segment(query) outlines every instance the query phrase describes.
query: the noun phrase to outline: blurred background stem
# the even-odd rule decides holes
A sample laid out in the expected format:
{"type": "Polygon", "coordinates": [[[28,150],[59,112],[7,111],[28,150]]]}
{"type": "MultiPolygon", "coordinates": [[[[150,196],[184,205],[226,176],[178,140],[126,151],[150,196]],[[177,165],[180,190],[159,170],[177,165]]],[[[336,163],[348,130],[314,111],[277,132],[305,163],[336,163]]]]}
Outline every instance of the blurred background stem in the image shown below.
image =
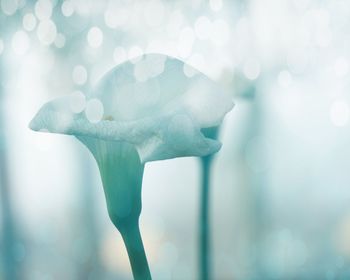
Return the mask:
{"type": "Polygon", "coordinates": [[[3,144],[3,140],[1,140],[0,155],[0,185],[1,201],[2,223],[2,244],[1,248],[3,261],[2,269],[4,274],[3,276],[5,280],[13,280],[18,279],[16,273],[16,263],[14,251],[15,243],[15,228],[14,223],[13,210],[11,204],[11,197],[10,192],[6,158],[5,151],[3,144]]]}
{"type": "Polygon", "coordinates": [[[78,277],[82,280],[95,276],[96,277],[105,277],[104,270],[101,264],[100,253],[99,255],[101,249],[99,240],[101,239],[98,222],[98,218],[96,214],[97,210],[96,207],[95,186],[93,168],[89,157],[84,153],[79,153],[81,170],[80,168],[81,176],[81,181],[79,185],[77,197],[77,204],[79,208],[76,224],[78,224],[80,229],[76,231],[84,238],[86,246],[89,246],[88,253],[89,251],[89,256],[85,263],[80,266],[78,277]]]}
{"type": "MultiPolygon", "coordinates": [[[[2,267],[3,275],[0,275],[0,279],[10,280],[14,280],[18,279],[18,268],[15,254],[16,238],[15,222],[12,203],[10,183],[8,171],[8,158],[7,153],[4,123],[4,109],[0,107],[0,201],[0,205],[2,216],[2,240],[1,244],[2,260],[2,267]]],[[[5,74],[2,66],[3,62],[0,58],[0,78],[1,76],[0,85],[0,105],[5,104],[2,100],[4,97],[4,88],[5,74]]]]}

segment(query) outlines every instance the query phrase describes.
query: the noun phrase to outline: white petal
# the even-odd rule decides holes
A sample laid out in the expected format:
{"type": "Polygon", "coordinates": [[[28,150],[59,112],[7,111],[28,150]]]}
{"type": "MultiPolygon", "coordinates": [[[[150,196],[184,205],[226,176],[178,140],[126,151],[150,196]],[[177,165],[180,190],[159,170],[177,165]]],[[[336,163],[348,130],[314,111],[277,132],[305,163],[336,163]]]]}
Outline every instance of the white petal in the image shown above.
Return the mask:
{"type": "Polygon", "coordinates": [[[182,61],[162,55],[150,54],[144,56],[135,64],[128,62],[121,64],[107,73],[95,89],[86,99],[85,113],[78,110],[71,110],[71,97],[66,97],[58,99],[44,105],[29,126],[35,130],[47,130],[51,132],[82,136],[94,137],[100,139],[114,141],[123,141],[133,144],[136,148],[142,162],[186,156],[204,156],[218,151],[222,145],[217,141],[207,138],[201,133],[201,129],[219,125],[227,112],[234,106],[231,100],[217,85],[204,75],[200,73],[191,78],[187,77],[183,71],[184,65],[182,61]],[[98,110],[92,109],[98,105],[98,110]]]}

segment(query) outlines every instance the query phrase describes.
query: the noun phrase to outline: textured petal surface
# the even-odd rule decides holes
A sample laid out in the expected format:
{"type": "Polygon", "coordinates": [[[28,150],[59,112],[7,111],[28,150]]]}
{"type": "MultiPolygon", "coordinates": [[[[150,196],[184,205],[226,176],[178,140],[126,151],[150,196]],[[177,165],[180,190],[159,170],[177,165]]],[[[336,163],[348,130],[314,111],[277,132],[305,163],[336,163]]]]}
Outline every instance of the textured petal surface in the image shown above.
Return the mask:
{"type": "Polygon", "coordinates": [[[158,54],[148,54],[139,59],[136,63],[126,62],[114,68],[104,76],[94,90],[89,93],[86,97],[76,94],[51,101],[43,106],[32,121],[30,125],[31,129],[72,135],[94,137],[99,139],[115,141],[124,141],[135,145],[142,162],[186,156],[204,156],[218,151],[221,145],[218,141],[206,138],[201,132],[202,128],[212,127],[220,124],[224,116],[233,106],[231,99],[213,82],[203,74],[199,73],[190,78],[184,74],[184,63],[177,59],[158,54]]]}

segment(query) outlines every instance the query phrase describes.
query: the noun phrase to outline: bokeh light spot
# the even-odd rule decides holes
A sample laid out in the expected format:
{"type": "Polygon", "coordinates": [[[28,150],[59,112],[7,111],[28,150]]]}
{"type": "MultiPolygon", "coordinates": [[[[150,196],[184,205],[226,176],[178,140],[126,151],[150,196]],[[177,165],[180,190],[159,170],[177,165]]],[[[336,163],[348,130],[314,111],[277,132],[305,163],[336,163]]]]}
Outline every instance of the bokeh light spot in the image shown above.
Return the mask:
{"type": "Polygon", "coordinates": [[[66,40],[64,35],[60,33],[56,36],[54,43],[57,48],[63,48],[65,45],[66,40]]]}
{"type": "Polygon", "coordinates": [[[3,0],[1,1],[0,2],[1,8],[4,14],[9,15],[13,15],[16,11],[18,7],[18,5],[17,1],[11,0],[3,0]]]}
{"type": "Polygon", "coordinates": [[[193,29],[189,27],[186,27],[181,30],[177,47],[178,55],[183,58],[184,58],[188,57],[191,53],[194,41],[195,41],[195,37],[193,29]]]}
{"type": "Polygon", "coordinates": [[[113,4],[110,8],[105,11],[104,15],[104,19],[106,26],[108,26],[110,28],[116,28],[125,24],[127,21],[129,17],[129,15],[128,10],[120,7],[114,7],[113,4]]]}
{"type": "Polygon", "coordinates": [[[349,117],[349,106],[347,102],[340,100],[335,100],[331,106],[330,111],[330,118],[332,122],[335,126],[341,127],[346,125],[348,123],[349,117]]]}
{"type": "Polygon", "coordinates": [[[243,69],[244,74],[248,79],[253,80],[254,80],[259,76],[260,72],[260,66],[259,62],[254,59],[248,59],[245,63],[243,69]]]}
{"type": "Polygon", "coordinates": [[[14,35],[12,39],[12,48],[15,54],[20,55],[21,55],[25,54],[28,49],[30,45],[30,42],[27,33],[23,31],[17,31],[14,35]]]}
{"type": "Polygon", "coordinates": [[[23,18],[22,25],[23,23],[23,28],[28,31],[31,31],[35,29],[37,21],[35,17],[32,13],[27,13],[23,18]]]}
{"type": "Polygon", "coordinates": [[[127,55],[126,50],[122,47],[116,47],[114,50],[113,54],[113,58],[116,63],[119,64],[123,62],[127,59],[127,55]]]}
{"type": "Polygon", "coordinates": [[[96,27],[93,27],[88,31],[87,38],[89,45],[93,48],[98,48],[102,45],[103,41],[103,34],[100,28],[96,27]]]}
{"type": "Polygon", "coordinates": [[[49,20],[52,14],[52,8],[53,10],[52,4],[50,0],[40,0],[36,2],[35,7],[35,13],[38,19],[41,20],[49,20]]]}
{"type": "Polygon", "coordinates": [[[183,67],[183,71],[186,76],[190,78],[194,76],[198,73],[198,71],[186,63],[185,63],[183,67]]]}
{"type": "Polygon", "coordinates": [[[128,58],[132,63],[136,63],[137,62],[141,59],[142,59],[142,56],[144,52],[143,52],[142,48],[141,48],[138,46],[134,46],[132,47],[131,47],[128,53],[128,58]]]}
{"type": "Polygon", "coordinates": [[[145,20],[148,25],[153,27],[158,26],[162,23],[164,15],[164,7],[161,1],[157,0],[151,0],[146,6],[144,12],[145,20]]]}
{"type": "Polygon", "coordinates": [[[213,11],[217,11],[216,12],[221,10],[223,5],[223,4],[222,0],[211,0],[209,1],[210,7],[213,11]]]}
{"type": "Polygon", "coordinates": [[[56,26],[54,22],[50,20],[44,20],[40,22],[37,30],[37,34],[38,38],[42,44],[47,45],[48,45],[52,44],[55,40],[57,32],[56,26]]]}
{"type": "Polygon", "coordinates": [[[87,79],[87,71],[85,67],[81,65],[78,65],[74,67],[72,76],[74,83],[79,84],[77,85],[82,85],[86,83],[87,79]]]}
{"type": "Polygon", "coordinates": [[[343,57],[339,57],[336,61],[334,67],[334,69],[336,76],[341,78],[345,77],[348,73],[349,69],[349,65],[347,59],[343,57]]]}
{"type": "Polygon", "coordinates": [[[101,101],[97,99],[91,99],[87,102],[86,106],[85,111],[86,118],[92,123],[96,123],[102,120],[104,112],[104,107],[101,101]]]}
{"type": "Polygon", "coordinates": [[[61,8],[62,14],[67,17],[71,17],[69,16],[73,15],[74,11],[74,7],[72,2],[68,0],[67,0],[63,2],[61,8]]]}
{"type": "Polygon", "coordinates": [[[228,24],[225,20],[221,19],[217,19],[219,20],[214,21],[212,25],[211,32],[211,40],[215,45],[222,46],[226,44],[229,40],[230,36],[230,30],[228,24]]]}
{"type": "Polygon", "coordinates": [[[71,94],[70,99],[70,107],[73,113],[79,113],[81,112],[85,109],[86,103],[86,99],[84,94],[80,91],[75,91],[71,94]]]}
{"type": "Polygon", "coordinates": [[[285,88],[289,87],[292,82],[292,77],[288,70],[284,70],[280,72],[278,76],[278,82],[280,86],[285,88]]]}
{"type": "Polygon", "coordinates": [[[194,28],[195,30],[196,35],[200,40],[204,40],[209,38],[211,33],[211,29],[212,27],[211,22],[207,17],[203,16],[201,16],[196,20],[194,28]]]}

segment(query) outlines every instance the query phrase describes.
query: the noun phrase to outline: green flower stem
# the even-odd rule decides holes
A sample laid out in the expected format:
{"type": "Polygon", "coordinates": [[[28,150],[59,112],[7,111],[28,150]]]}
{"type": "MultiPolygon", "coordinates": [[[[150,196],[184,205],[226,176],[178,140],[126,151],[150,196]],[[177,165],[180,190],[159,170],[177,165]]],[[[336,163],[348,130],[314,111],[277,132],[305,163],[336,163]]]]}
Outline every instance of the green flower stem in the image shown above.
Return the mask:
{"type": "Polygon", "coordinates": [[[111,220],[121,234],[127,250],[133,274],[135,280],[150,280],[151,276],[139,228],[139,218],[142,206],[141,199],[141,194],[144,165],[141,163],[137,152],[132,145],[122,142],[104,141],[86,137],[79,137],[77,138],[87,146],[94,156],[98,164],[103,185],[107,204],[108,212],[111,220]]]}
{"type": "Polygon", "coordinates": [[[138,223],[133,225],[130,225],[130,227],[124,228],[123,232],[121,232],[128,254],[133,274],[135,280],[150,280],[151,276],[146,256],[141,236],[138,223]]]}
{"type": "MultiPolygon", "coordinates": [[[[212,163],[214,155],[210,155],[200,158],[201,166],[201,187],[200,202],[199,225],[199,274],[200,280],[211,280],[211,259],[210,236],[210,218],[209,220],[210,213],[210,175],[212,163]]],[[[201,130],[202,132],[207,138],[216,139],[218,138],[219,127],[213,127],[207,128],[201,130]]]]}
{"type": "Polygon", "coordinates": [[[209,199],[210,195],[209,191],[210,183],[210,172],[212,160],[211,156],[201,158],[201,169],[202,174],[201,183],[201,192],[200,207],[199,242],[200,242],[199,246],[200,274],[200,280],[206,280],[211,279],[211,269],[210,265],[211,261],[210,238],[210,222],[209,215],[210,203],[209,199]]]}

